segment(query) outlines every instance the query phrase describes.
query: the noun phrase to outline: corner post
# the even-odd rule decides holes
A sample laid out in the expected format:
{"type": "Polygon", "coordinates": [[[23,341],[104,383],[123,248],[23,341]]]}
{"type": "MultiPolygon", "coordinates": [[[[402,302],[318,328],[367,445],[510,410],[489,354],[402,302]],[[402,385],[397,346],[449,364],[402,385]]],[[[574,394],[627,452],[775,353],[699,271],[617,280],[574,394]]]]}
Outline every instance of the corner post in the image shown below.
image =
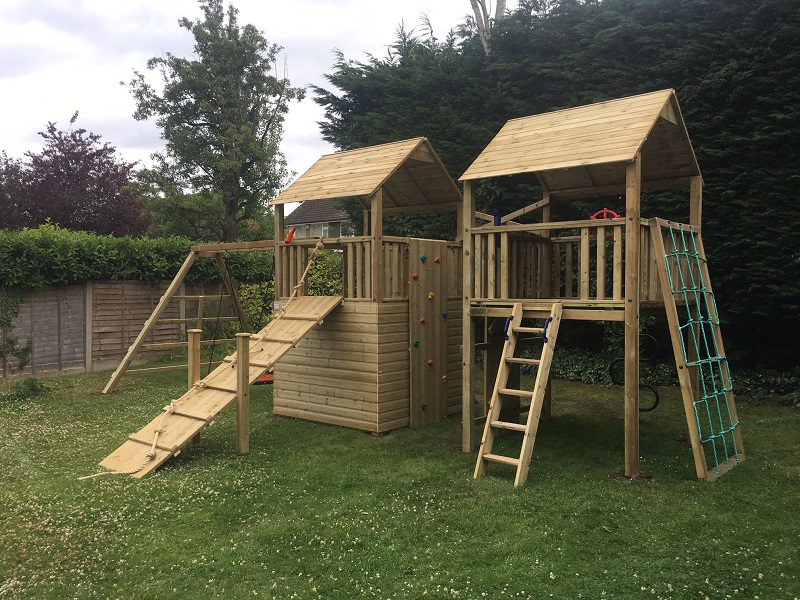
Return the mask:
{"type": "Polygon", "coordinates": [[[474,272],[472,257],[473,249],[473,238],[471,231],[475,217],[475,202],[472,181],[464,181],[463,188],[463,199],[462,220],[459,224],[460,232],[463,237],[462,244],[463,267],[462,272],[462,418],[462,451],[471,452],[474,446],[475,439],[474,432],[473,373],[475,336],[470,313],[471,307],[470,298],[473,290],[474,272]]]}
{"type": "Polygon", "coordinates": [[[641,179],[641,155],[637,154],[636,158],[626,166],[626,213],[625,236],[625,379],[624,413],[625,417],[625,476],[634,479],[639,477],[639,342],[640,288],[639,284],[640,264],[640,240],[641,236],[640,211],[641,179]]]}
{"type": "Polygon", "coordinates": [[[372,289],[373,301],[379,304],[383,302],[383,248],[382,243],[383,239],[382,224],[382,207],[383,191],[381,187],[370,199],[371,207],[371,225],[370,234],[371,238],[372,282],[372,289]]]}
{"type": "Polygon", "coordinates": [[[236,333],[236,340],[237,352],[236,371],[237,392],[236,401],[237,410],[236,425],[236,452],[241,455],[249,453],[249,407],[250,391],[249,368],[249,344],[251,336],[249,333],[236,333]]]}
{"type": "Polygon", "coordinates": [[[274,207],[274,265],[274,296],[276,301],[280,298],[284,296],[283,281],[282,249],[280,245],[283,241],[284,230],[285,226],[284,215],[284,204],[275,204],[274,207]]]}
{"type": "MultiPolygon", "coordinates": [[[[543,247],[539,270],[539,276],[541,296],[545,298],[549,298],[553,297],[553,265],[552,244],[548,241],[547,245],[543,247]]],[[[546,388],[541,411],[540,421],[546,422],[552,420],[552,378],[548,377],[546,388]]],[[[551,195],[549,191],[545,191],[542,198],[548,202],[542,206],[542,223],[551,223],[552,217],[551,195]]],[[[551,236],[551,230],[544,230],[540,232],[541,236],[550,240],[551,236]]]]}

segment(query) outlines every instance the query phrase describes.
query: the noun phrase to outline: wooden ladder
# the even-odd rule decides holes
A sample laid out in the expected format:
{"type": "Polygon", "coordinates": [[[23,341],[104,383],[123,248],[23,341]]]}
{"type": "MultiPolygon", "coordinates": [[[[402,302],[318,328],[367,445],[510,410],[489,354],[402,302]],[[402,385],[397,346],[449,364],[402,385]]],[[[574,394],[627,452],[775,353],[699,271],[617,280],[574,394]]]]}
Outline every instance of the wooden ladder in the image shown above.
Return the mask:
{"type": "Polygon", "coordinates": [[[506,322],[506,339],[486,421],[474,475],[476,479],[486,474],[487,462],[495,462],[516,467],[515,486],[520,486],[526,481],[542,407],[548,382],[550,369],[562,314],[562,303],[552,303],[550,316],[546,318],[542,328],[522,327],[523,308],[521,303],[514,303],[511,315],[506,322]],[[492,453],[495,437],[500,429],[523,432],[524,436],[519,457],[512,457],[492,453]],[[504,395],[530,399],[526,424],[500,420],[504,395]],[[508,388],[509,372],[513,364],[536,365],[537,371],[534,389],[530,391],[508,388]],[[515,357],[518,334],[540,334],[544,343],[540,358],[536,359],[515,357]]]}

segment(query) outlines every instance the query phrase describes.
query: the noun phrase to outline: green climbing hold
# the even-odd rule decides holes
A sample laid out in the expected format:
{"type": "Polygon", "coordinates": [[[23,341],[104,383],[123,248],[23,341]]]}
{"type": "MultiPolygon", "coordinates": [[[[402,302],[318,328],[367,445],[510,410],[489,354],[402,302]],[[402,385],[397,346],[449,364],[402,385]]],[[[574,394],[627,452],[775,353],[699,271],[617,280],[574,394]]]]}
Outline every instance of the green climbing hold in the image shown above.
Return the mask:
{"type": "Polygon", "coordinates": [[[427,256],[425,255],[421,255],[420,258],[421,262],[425,263],[427,259],[427,256]]]}
{"type": "Polygon", "coordinates": [[[412,346],[418,347],[419,345],[419,340],[413,340],[412,344],[414,345],[412,346]]]}

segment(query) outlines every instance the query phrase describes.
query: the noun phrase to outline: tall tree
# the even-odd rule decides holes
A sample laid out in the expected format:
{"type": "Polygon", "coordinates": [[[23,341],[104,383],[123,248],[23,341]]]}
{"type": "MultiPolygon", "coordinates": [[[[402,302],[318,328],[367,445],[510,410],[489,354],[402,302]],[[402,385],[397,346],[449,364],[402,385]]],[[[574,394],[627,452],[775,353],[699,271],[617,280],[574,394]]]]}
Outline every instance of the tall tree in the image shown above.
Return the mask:
{"type": "MultiPolygon", "coordinates": [[[[800,209],[795,197],[800,177],[797,139],[800,130],[800,22],[800,4],[783,0],[686,0],[524,0],[492,28],[491,55],[485,56],[475,27],[461,26],[450,46],[424,39],[397,39],[402,52],[361,64],[339,57],[328,80],[338,91],[318,90],[317,101],[326,108],[323,135],[336,146],[350,148],[417,135],[428,135],[454,176],[459,176],[506,120],[666,88],[676,89],[704,178],[704,238],[710,269],[732,355],[776,364],[791,361],[800,349],[800,234],[800,209]]],[[[686,221],[688,202],[675,194],[645,198],[644,214],[686,221]]],[[[505,177],[484,184],[479,194],[484,212],[494,205],[508,212],[517,200],[505,187],[505,177]]],[[[614,198],[573,204],[555,203],[555,218],[585,217],[602,205],[619,206],[614,198]]]]}
{"type": "Polygon", "coordinates": [[[276,68],[276,58],[281,48],[268,42],[261,32],[251,24],[239,26],[237,9],[229,4],[226,11],[221,0],[200,0],[203,20],[180,19],[179,25],[195,37],[195,59],[180,58],[169,53],[148,60],[147,69],[160,72],[163,84],[162,93],[146,81],[144,74],[136,71],[129,85],[137,104],[134,116],[138,121],[155,117],[166,144],[165,152],[154,155],[155,165],[142,174],[156,221],[166,212],[173,218],[193,219],[210,231],[217,231],[220,241],[232,241],[238,238],[241,223],[256,218],[265,211],[266,204],[282,186],[288,175],[285,159],[279,149],[285,113],[291,100],[303,98],[304,90],[292,87],[285,75],[279,78],[271,74],[276,68]],[[184,193],[203,194],[204,203],[196,204],[186,201],[184,193]]]}
{"type": "Polygon", "coordinates": [[[494,20],[490,16],[491,9],[490,0],[470,0],[474,15],[475,23],[478,34],[485,53],[488,56],[491,52],[491,34],[493,21],[498,21],[504,16],[506,8],[506,0],[496,0],[494,20]]]}
{"type": "Polygon", "coordinates": [[[10,159],[4,153],[0,162],[0,204],[4,213],[0,218],[0,226],[7,228],[34,227],[50,220],[65,228],[112,235],[141,235],[147,228],[147,220],[142,217],[142,208],[127,190],[135,165],[118,158],[115,147],[107,143],[101,143],[101,136],[81,128],[73,129],[78,116],[77,112],[71,117],[69,130],[61,130],[51,121],[44,131],[39,133],[46,143],[40,153],[26,152],[27,162],[10,159]]]}

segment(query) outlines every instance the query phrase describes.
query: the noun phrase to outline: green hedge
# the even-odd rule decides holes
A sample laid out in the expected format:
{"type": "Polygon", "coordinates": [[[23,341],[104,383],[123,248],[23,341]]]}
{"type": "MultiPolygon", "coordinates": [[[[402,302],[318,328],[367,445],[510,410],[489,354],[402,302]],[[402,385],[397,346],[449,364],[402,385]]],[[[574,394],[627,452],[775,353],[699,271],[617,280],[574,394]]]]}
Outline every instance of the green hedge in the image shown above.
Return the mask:
{"type": "MultiPolygon", "coordinates": [[[[74,285],[93,280],[137,280],[153,282],[164,282],[172,279],[189,253],[194,242],[186,238],[142,238],[103,236],[67,230],[51,224],[44,224],[35,229],[24,229],[20,231],[0,231],[0,285],[28,289],[54,285],[74,285]]],[[[264,252],[242,252],[227,255],[226,260],[233,278],[239,281],[255,282],[271,280],[273,276],[273,263],[271,252],[267,258],[264,252]]],[[[215,262],[209,259],[198,259],[187,277],[187,281],[216,281],[220,278],[215,262]]]]}

